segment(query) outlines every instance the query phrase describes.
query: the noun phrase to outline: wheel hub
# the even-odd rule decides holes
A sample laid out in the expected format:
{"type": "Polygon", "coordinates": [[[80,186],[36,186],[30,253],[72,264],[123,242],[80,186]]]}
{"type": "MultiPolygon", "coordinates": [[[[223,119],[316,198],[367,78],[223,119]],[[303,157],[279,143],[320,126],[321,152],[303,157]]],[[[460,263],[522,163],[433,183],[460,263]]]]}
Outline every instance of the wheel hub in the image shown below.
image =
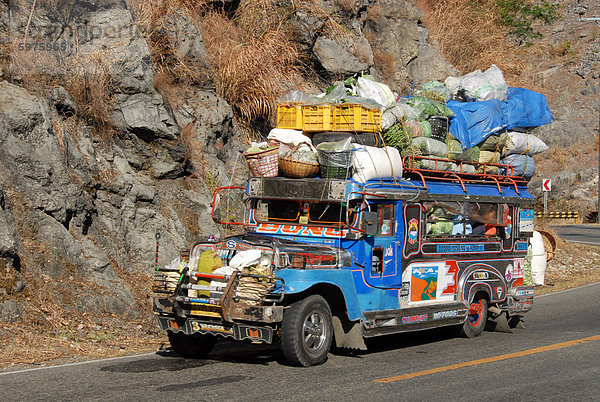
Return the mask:
{"type": "Polygon", "coordinates": [[[306,317],[303,328],[304,336],[304,343],[306,348],[311,351],[315,351],[319,349],[325,342],[326,338],[326,330],[324,320],[322,316],[318,313],[314,312],[306,317]]]}

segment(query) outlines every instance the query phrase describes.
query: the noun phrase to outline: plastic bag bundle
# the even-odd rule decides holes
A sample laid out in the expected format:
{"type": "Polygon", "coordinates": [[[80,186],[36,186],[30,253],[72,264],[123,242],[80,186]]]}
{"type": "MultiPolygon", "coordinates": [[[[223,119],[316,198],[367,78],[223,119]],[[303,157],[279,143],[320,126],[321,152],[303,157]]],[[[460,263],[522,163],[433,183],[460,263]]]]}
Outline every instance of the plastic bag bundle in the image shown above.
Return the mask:
{"type": "Polygon", "coordinates": [[[451,139],[446,141],[446,142],[448,149],[448,158],[451,159],[456,159],[458,155],[462,154],[463,151],[462,146],[459,141],[458,141],[454,139],[451,139]]]}
{"type": "Polygon", "coordinates": [[[506,137],[506,144],[504,148],[504,154],[518,154],[535,155],[546,151],[548,147],[542,140],[535,136],[535,135],[517,132],[508,132],[502,135],[506,137]]]}
{"type": "Polygon", "coordinates": [[[415,111],[419,117],[419,120],[424,120],[431,116],[438,116],[449,117],[454,116],[454,112],[444,105],[438,102],[433,101],[425,97],[421,96],[415,96],[408,99],[407,102],[415,111]]]}
{"type": "Polygon", "coordinates": [[[501,101],[506,100],[508,86],[501,71],[494,63],[489,69],[484,72],[477,70],[462,77],[460,85],[463,89],[468,100],[483,101],[494,99],[501,101]]]}
{"type": "Polygon", "coordinates": [[[385,130],[389,128],[398,122],[403,121],[412,120],[416,120],[417,116],[412,107],[406,104],[396,103],[396,105],[387,110],[382,114],[381,121],[382,129],[385,130]]]}
{"type": "Polygon", "coordinates": [[[413,138],[419,137],[423,136],[423,126],[417,121],[409,120],[404,123],[404,128],[407,132],[410,137],[413,138]]]}
{"type": "Polygon", "coordinates": [[[429,81],[424,84],[419,90],[415,91],[415,96],[424,96],[431,100],[445,104],[448,100],[452,99],[453,94],[451,89],[447,87],[442,83],[438,81],[429,81]]]}
{"type": "Polygon", "coordinates": [[[423,137],[419,137],[412,140],[412,145],[417,146],[423,155],[435,156],[445,158],[448,153],[448,149],[447,145],[443,142],[429,138],[423,137]]]}
{"type": "Polygon", "coordinates": [[[422,169],[441,171],[450,171],[454,168],[457,172],[457,165],[451,162],[436,160],[432,160],[424,159],[419,161],[419,168],[422,169]]]}
{"type": "Polygon", "coordinates": [[[301,144],[293,148],[292,148],[284,144],[281,144],[279,150],[279,156],[281,160],[285,158],[297,161],[311,163],[317,163],[317,152],[309,147],[305,144],[301,144]]]}
{"type": "Polygon", "coordinates": [[[369,98],[374,100],[383,106],[384,110],[392,107],[395,105],[396,99],[393,93],[387,85],[363,77],[359,77],[357,81],[357,95],[361,97],[369,98]]]}
{"type": "Polygon", "coordinates": [[[509,155],[501,159],[499,163],[508,165],[512,166],[512,172],[503,167],[500,168],[499,173],[517,176],[521,176],[528,181],[532,178],[535,173],[535,162],[533,157],[524,154],[520,155],[513,154],[515,155],[509,155]]]}

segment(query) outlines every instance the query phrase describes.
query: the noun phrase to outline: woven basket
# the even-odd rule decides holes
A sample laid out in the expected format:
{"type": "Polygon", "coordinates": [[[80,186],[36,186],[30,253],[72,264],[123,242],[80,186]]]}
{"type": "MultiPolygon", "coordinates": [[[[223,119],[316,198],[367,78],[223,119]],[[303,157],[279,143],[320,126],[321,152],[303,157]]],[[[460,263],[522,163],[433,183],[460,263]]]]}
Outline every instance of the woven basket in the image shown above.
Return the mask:
{"type": "Polygon", "coordinates": [[[250,173],[255,177],[274,177],[278,175],[279,157],[279,146],[268,150],[254,153],[244,153],[249,167],[250,173]]]}
{"type": "Polygon", "coordinates": [[[311,162],[300,161],[288,158],[279,158],[279,166],[284,176],[294,178],[301,178],[310,177],[316,175],[319,171],[319,163],[315,162],[311,163],[311,162]]]}

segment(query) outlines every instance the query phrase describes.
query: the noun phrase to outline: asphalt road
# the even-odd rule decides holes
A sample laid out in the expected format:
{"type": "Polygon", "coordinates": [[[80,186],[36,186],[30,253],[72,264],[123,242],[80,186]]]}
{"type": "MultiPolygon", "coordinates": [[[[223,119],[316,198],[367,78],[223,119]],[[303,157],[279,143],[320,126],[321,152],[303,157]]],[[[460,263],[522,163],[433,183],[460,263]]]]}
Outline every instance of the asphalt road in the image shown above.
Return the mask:
{"type": "Polygon", "coordinates": [[[579,224],[577,225],[569,225],[553,226],[559,236],[565,240],[589,245],[600,246],[600,225],[594,224],[579,224]]]}
{"type": "Polygon", "coordinates": [[[154,354],[14,372],[0,373],[0,389],[3,400],[176,400],[340,400],[431,400],[435,399],[476,401],[487,400],[600,400],[600,282],[580,288],[536,298],[534,309],[526,316],[525,329],[518,329],[512,333],[486,332],[480,337],[472,339],[455,338],[445,329],[377,339],[369,352],[357,354],[330,354],[328,361],[321,366],[309,368],[287,367],[283,362],[277,349],[244,345],[221,344],[207,360],[186,360],[169,353],[154,354]]]}

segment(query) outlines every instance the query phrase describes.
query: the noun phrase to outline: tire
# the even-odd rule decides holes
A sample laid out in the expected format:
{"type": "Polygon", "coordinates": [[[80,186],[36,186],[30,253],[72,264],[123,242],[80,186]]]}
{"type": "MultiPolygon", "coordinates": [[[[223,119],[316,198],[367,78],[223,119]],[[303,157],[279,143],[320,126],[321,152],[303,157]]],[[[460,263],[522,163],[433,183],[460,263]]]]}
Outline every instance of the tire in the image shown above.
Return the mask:
{"type": "Polygon", "coordinates": [[[382,139],[379,133],[362,133],[340,132],[321,132],[313,134],[312,141],[313,145],[316,146],[323,142],[335,142],[344,140],[351,136],[352,142],[367,146],[381,147],[383,144],[382,139]]]}
{"type": "Polygon", "coordinates": [[[292,364],[305,367],[321,364],[325,362],[332,343],[333,331],[330,307],[324,298],[318,295],[313,295],[296,302],[285,310],[282,326],[281,341],[281,348],[286,360],[292,364]]]}
{"type": "Polygon", "coordinates": [[[168,335],[169,341],[174,351],[180,356],[186,358],[202,358],[206,357],[216,344],[217,338],[213,336],[197,334],[187,335],[182,332],[176,333],[168,331],[168,335]]]}
{"type": "Polygon", "coordinates": [[[488,301],[484,298],[474,299],[469,308],[469,312],[466,320],[459,330],[459,335],[463,337],[470,338],[476,337],[481,335],[486,325],[488,313],[488,301]]]}

